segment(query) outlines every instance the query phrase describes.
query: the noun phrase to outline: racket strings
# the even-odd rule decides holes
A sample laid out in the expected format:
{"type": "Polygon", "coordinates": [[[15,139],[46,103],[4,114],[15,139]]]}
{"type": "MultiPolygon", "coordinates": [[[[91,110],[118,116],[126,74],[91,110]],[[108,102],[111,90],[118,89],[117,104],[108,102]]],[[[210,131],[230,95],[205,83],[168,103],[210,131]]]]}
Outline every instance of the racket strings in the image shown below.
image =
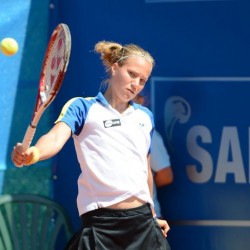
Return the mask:
{"type": "Polygon", "coordinates": [[[45,102],[51,93],[56,90],[56,86],[54,89],[54,87],[57,83],[59,76],[60,78],[64,70],[65,65],[66,53],[66,39],[64,30],[62,28],[57,34],[54,39],[51,43],[50,50],[46,59],[45,65],[43,73],[44,73],[44,81],[43,79],[44,84],[43,88],[42,88],[40,93],[42,100],[42,102],[45,102]]]}

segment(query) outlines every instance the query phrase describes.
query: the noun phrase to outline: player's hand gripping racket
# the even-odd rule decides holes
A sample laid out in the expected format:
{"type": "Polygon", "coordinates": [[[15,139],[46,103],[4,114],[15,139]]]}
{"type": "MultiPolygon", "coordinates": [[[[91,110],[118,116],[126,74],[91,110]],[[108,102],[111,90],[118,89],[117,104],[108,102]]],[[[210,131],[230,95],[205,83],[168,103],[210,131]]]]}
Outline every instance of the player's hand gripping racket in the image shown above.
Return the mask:
{"type": "Polygon", "coordinates": [[[35,133],[37,125],[42,115],[45,110],[52,102],[56,96],[61,86],[68,64],[70,55],[71,47],[71,35],[68,26],[65,24],[59,24],[53,32],[50,38],[45,55],[42,67],[36,103],[30,124],[27,129],[24,137],[22,143],[23,151],[26,151],[29,147],[31,143],[35,133]]]}

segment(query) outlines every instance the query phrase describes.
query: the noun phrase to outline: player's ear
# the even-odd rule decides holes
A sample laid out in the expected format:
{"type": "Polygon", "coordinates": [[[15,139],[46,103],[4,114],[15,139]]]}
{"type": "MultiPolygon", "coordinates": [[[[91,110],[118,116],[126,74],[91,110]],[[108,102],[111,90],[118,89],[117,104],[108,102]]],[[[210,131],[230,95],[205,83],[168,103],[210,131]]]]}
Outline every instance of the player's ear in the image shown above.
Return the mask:
{"type": "Polygon", "coordinates": [[[119,67],[118,63],[114,63],[111,67],[111,75],[113,76],[115,72],[119,67]]]}

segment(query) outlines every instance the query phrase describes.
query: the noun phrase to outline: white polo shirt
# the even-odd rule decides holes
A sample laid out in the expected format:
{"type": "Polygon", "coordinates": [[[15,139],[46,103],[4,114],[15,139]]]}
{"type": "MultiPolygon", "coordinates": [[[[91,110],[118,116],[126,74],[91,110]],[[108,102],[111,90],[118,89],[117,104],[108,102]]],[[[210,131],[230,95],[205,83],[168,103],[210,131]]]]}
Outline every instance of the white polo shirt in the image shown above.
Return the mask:
{"type": "Polygon", "coordinates": [[[97,96],[92,98],[84,98],[80,97],[74,98],[67,102],[63,108],[57,122],[61,121],[65,123],[71,128],[78,160],[81,168],[82,172],[78,180],[78,191],[77,204],[80,215],[89,211],[102,207],[106,207],[122,201],[132,196],[138,197],[140,199],[153,205],[148,186],[148,175],[147,154],[150,152],[151,138],[154,126],[153,116],[150,110],[142,106],[132,102],[125,112],[121,114],[116,110],[112,108],[104,97],[100,91],[97,96]]]}

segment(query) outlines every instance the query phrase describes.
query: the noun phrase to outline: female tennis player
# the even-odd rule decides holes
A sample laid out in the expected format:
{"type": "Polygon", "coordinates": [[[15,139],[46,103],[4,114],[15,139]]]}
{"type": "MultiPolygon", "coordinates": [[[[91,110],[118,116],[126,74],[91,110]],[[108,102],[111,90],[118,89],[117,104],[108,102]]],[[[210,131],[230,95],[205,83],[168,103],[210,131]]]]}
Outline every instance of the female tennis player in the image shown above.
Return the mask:
{"type": "Polygon", "coordinates": [[[69,138],[73,137],[76,152],[82,172],[78,180],[78,191],[77,204],[82,223],[81,233],[75,236],[68,244],[68,249],[79,249],[120,250],[127,249],[134,250],[171,249],[166,238],[169,227],[166,221],[157,219],[152,198],[152,175],[149,162],[150,162],[151,138],[154,128],[153,116],[149,109],[133,102],[134,98],[144,87],[152,71],[154,64],[154,60],[150,54],[139,46],[133,44],[123,45],[112,42],[100,41],[95,46],[95,51],[101,55],[102,61],[107,72],[107,80],[102,84],[100,92],[95,97],[87,98],[79,97],[69,100],[64,106],[61,113],[54,126],[49,132],[41,137],[34,146],[29,148],[26,152],[22,152],[22,143],[17,143],[12,152],[12,160],[16,166],[29,165],[49,158],[57,154],[69,138]]]}

